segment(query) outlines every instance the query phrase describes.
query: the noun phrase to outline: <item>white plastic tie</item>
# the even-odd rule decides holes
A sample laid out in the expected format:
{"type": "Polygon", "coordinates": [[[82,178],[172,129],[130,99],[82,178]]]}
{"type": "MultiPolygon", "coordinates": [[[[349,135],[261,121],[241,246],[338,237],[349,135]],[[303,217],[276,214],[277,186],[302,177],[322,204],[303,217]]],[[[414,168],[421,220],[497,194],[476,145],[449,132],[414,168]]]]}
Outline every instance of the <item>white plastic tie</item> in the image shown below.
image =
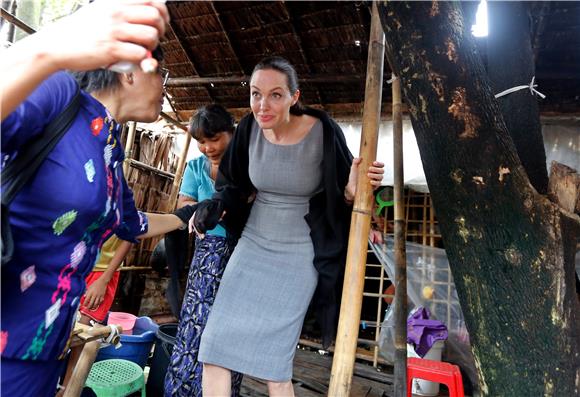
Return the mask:
{"type": "Polygon", "coordinates": [[[392,84],[398,77],[393,75],[390,79],[385,82],[388,84],[392,84]]]}
{"type": "Polygon", "coordinates": [[[543,99],[547,98],[545,97],[547,96],[536,90],[537,85],[538,86],[535,82],[535,76],[533,76],[531,81],[529,85],[522,85],[513,87],[509,89],[503,91],[495,95],[495,99],[523,89],[529,89],[531,94],[534,95],[538,95],[543,99]]]}

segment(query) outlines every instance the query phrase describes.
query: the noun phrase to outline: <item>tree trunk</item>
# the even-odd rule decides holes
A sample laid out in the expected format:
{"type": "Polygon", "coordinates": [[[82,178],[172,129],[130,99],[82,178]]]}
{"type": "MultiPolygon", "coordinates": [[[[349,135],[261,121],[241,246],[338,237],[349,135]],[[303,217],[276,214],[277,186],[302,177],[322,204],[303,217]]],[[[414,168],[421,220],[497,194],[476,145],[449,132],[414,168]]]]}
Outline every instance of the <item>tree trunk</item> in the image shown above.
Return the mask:
{"type": "Polygon", "coordinates": [[[387,41],[387,56],[393,70],[401,79],[404,97],[410,112],[427,179],[478,367],[480,389],[484,395],[527,396],[549,395],[560,396],[576,395],[580,392],[579,319],[580,306],[575,294],[573,263],[563,261],[575,247],[578,234],[563,232],[563,227],[578,223],[578,216],[568,213],[564,217],[559,207],[537,192],[530,183],[505,124],[471,36],[465,29],[459,3],[454,2],[390,2],[381,4],[381,18],[387,41]]]}
{"type": "MultiPolygon", "coordinates": [[[[535,62],[531,44],[530,9],[530,4],[523,2],[513,2],[497,1],[488,3],[489,17],[489,34],[487,38],[487,71],[490,79],[493,92],[497,93],[516,86],[529,84],[535,75],[535,62]]],[[[519,157],[532,185],[539,193],[546,194],[548,185],[548,177],[545,152],[539,116],[538,96],[532,95],[531,91],[527,89],[511,93],[498,99],[505,123],[515,145],[519,157]]]]}

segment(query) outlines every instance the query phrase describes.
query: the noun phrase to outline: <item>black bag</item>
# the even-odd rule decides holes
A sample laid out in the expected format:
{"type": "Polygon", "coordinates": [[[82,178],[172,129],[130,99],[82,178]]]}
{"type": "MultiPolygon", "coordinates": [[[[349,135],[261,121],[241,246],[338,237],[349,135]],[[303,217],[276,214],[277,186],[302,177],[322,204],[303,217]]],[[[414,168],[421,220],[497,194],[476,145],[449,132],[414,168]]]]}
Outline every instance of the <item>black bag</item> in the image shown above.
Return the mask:
{"type": "Polygon", "coordinates": [[[41,136],[36,141],[32,142],[21,151],[2,171],[0,176],[2,183],[1,206],[1,233],[0,250],[2,255],[1,264],[3,266],[11,260],[14,250],[14,243],[10,227],[9,216],[9,205],[18,193],[32,178],[41,164],[71,125],[78,111],[80,104],[80,91],[78,87],[71,101],[63,111],[53,120],[48,125],[41,136]]]}

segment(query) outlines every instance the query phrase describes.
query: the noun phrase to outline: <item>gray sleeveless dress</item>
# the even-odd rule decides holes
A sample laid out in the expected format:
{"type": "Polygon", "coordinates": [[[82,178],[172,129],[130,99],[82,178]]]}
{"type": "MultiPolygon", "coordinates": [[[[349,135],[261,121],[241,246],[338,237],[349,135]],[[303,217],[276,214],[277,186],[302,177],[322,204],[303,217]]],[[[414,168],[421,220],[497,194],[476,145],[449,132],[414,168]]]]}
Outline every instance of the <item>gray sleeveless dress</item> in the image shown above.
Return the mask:
{"type": "Polygon", "coordinates": [[[199,358],[201,362],[217,365],[258,378],[278,382],[291,380],[294,354],[308,306],[316,287],[318,276],[313,264],[314,252],[309,228],[304,218],[309,209],[309,199],[322,189],[322,163],[323,131],[321,122],[317,121],[309,133],[299,143],[292,145],[277,145],[268,141],[254,120],[249,147],[249,175],[258,192],[249,217],[240,239],[227,265],[201,340],[199,358]]]}

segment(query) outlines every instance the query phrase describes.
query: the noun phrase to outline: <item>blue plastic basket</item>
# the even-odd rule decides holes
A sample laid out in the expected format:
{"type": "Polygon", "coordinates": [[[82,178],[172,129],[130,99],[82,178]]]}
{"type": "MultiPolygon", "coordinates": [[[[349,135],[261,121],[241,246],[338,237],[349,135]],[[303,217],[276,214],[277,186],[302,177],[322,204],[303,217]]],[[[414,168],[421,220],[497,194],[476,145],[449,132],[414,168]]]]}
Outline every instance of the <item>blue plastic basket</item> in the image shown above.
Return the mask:
{"type": "Polygon", "coordinates": [[[134,326],[132,335],[121,334],[120,338],[122,346],[118,349],[113,346],[109,346],[100,350],[95,361],[100,361],[108,359],[123,359],[131,361],[139,365],[144,368],[146,364],[153,345],[156,339],[156,336],[159,326],[148,317],[139,317],[136,321],[134,326]]]}

